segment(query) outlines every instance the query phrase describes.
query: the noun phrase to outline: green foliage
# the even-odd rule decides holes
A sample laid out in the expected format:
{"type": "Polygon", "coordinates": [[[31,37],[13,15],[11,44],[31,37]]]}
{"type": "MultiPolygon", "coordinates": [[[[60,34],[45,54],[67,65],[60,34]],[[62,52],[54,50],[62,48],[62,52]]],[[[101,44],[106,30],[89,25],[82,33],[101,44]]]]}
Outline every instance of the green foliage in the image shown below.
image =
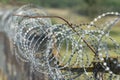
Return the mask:
{"type": "Polygon", "coordinates": [[[97,15],[106,11],[106,12],[109,11],[116,11],[120,12],[119,6],[120,4],[120,0],[0,0],[1,3],[10,4],[14,4],[12,3],[16,4],[20,4],[20,5],[24,4],[31,3],[42,6],[42,7],[46,7],[61,8],[69,8],[73,10],[79,14],[81,14],[89,16],[93,16],[93,17],[97,15]]]}
{"type": "Polygon", "coordinates": [[[5,4],[6,4],[10,1],[8,0],[0,0],[0,2],[1,2],[5,4]]]}

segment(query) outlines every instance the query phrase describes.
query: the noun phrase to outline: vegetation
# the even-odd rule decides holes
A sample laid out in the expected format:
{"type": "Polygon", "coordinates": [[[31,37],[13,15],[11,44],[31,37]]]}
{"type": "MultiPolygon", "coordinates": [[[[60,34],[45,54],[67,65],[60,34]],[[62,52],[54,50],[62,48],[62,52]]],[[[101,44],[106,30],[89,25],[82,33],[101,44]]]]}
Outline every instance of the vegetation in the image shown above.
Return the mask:
{"type": "Polygon", "coordinates": [[[119,6],[120,4],[120,0],[73,0],[75,1],[71,0],[18,0],[20,1],[16,0],[1,0],[0,2],[6,4],[18,5],[22,5],[27,3],[31,3],[39,5],[45,7],[61,8],[69,8],[73,10],[79,14],[81,14],[87,16],[93,17],[104,12],[111,11],[116,11],[120,12],[119,6]]]}

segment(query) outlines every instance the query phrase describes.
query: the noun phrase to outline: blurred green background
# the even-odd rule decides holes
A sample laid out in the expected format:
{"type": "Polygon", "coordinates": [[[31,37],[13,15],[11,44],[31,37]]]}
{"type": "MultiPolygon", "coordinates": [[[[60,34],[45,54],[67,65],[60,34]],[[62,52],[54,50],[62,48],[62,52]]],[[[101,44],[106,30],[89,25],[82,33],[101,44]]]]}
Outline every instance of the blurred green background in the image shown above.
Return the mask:
{"type": "Polygon", "coordinates": [[[42,7],[51,8],[59,8],[66,9],[66,8],[71,10],[72,11],[76,12],[78,14],[90,17],[91,18],[95,17],[95,16],[104,12],[111,11],[116,11],[120,12],[119,6],[120,4],[120,0],[0,0],[0,3],[6,5],[4,4],[8,5],[6,4],[17,6],[15,5],[19,6],[24,4],[31,3],[42,6],[42,7]]]}
{"type": "MultiPolygon", "coordinates": [[[[103,13],[108,12],[112,12],[110,11],[117,12],[115,11],[120,12],[120,0],[0,0],[0,9],[4,9],[17,7],[27,4],[31,3],[37,5],[41,6],[41,7],[45,8],[45,9],[48,13],[50,15],[55,15],[63,17],[69,21],[75,24],[75,23],[77,24],[84,23],[88,23],[94,19],[94,18],[103,13]]],[[[113,38],[116,39],[117,42],[120,42],[120,37],[119,39],[120,33],[120,27],[119,29],[120,24],[119,22],[116,26],[115,24],[115,28],[112,28],[112,31],[110,33],[113,38]]],[[[113,16],[106,19],[103,19],[103,21],[99,21],[98,25],[104,24],[105,20],[107,21],[108,19],[108,21],[113,19],[114,18],[113,16]]],[[[62,23],[62,21],[60,20],[53,20],[55,24],[56,23],[62,23]]],[[[115,57],[115,54],[113,53],[111,53],[112,57],[114,55],[115,57]]],[[[4,80],[2,79],[0,79],[0,80],[4,80]]]]}

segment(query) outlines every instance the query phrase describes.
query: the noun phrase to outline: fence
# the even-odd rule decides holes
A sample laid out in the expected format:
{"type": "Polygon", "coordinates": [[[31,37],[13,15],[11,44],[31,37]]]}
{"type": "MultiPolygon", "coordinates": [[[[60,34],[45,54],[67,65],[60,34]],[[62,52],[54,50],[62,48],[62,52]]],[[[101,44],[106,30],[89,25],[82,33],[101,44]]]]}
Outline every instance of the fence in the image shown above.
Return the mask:
{"type": "Polygon", "coordinates": [[[47,79],[62,80],[73,80],[73,79],[77,80],[81,79],[86,80],[95,80],[114,79],[119,80],[120,78],[119,74],[120,74],[119,50],[120,48],[119,43],[109,35],[110,31],[113,26],[119,22],[120,18],[119,19],[120,14],[117,12],[109,12],[101,15],[96,18],[89,24],[71,24],[70,22],[63,18],[58,16],[49,16],[40,8],[33,5],[26,5],[17,10],[13,10],[8,16],[3,18],[2,24],[6,26],[5,29],[5,33],[8,35],[3,37],[6,39],[4,40],[6,61],[6,66],[8,70],[8,78],[11,80],[25,80],[42,80],[46,78],[47,79]],[[51,19],[52,18],[57,18],[62,20],[65,21],[65,24],[52,24],[51,19]],[[96,23],[100,20],[104,18],[109,15],[116,16],[102,24],[96,23]],[[111,52],[116,54],[116,56],[111,56],[111,52]]]}

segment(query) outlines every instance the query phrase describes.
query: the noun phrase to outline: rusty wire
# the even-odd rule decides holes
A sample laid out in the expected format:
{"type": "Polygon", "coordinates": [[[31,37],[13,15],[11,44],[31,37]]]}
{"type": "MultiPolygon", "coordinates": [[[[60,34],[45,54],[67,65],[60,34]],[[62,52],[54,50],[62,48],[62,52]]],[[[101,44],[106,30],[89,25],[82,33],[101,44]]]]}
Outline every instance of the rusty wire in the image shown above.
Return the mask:
{"type": "MultiPolygon", "coordinates": [[[[11,16],[6,17],[9,18],[10,22],[8,22],[7,27],[10,31],[8,32],[6,31],[7,34],[11,33],[13,36],[11,37],[14,43],[16,52],[15,53],[17,57],[24,61],[30,62],[31,66],[37,71],[42,72],[49,75],[55,80],[59,80],[63,79],[67,80],[83,78],[84,80],[89,79],[99,79],[100,74],[110,74],[107,79],[111,79],[116,76],[119,78],[120,71],[116,72],[119,68],[119,61],[118,57],[111,57],[110,52],[114,51],[113,52],[117,53],[118,56],[120,51],[119,52],[120,47],[119,43],[109,35],[111,28],[112,27],[119,22],[119,16],[120,14],[117,12],[109,12],[101,15],[96,18],[88,24],[84,25],[85,24],[79,25],[75,24],[71,24],[70,22],[63,18],[58,16],[50,16],[46,15],[39,7],[28,5],[22,7],[14,12],[10,13],[11,16]],[[104,25],[99,25],[95,23],[108,15],[114,15],[118,17],[109,21],[105,21],[104,25]],[[50,18],[57,18],[62,20],[67,24],[52,24],[50,18]],[[108,42],[113,43],[111,44],[115,47],[114,48],[108,47],[110,46],[108,42]],[[96,27],[92,28],[91,27],[95,26],[96,27]],[[93,54],[91,54],[91,50],[93,54]],[[35,11],[38,10],[37,12],[35,11]],[[92,55],[92,60],[91,58],[92,55]],[[91,72],[93,73],[88,73],[91,72]]],[[[4,25],[6,21],[3,21],[4,25]]],[[[105,77],[103,76],[101,75],[101,77],[105,77]]]]}

